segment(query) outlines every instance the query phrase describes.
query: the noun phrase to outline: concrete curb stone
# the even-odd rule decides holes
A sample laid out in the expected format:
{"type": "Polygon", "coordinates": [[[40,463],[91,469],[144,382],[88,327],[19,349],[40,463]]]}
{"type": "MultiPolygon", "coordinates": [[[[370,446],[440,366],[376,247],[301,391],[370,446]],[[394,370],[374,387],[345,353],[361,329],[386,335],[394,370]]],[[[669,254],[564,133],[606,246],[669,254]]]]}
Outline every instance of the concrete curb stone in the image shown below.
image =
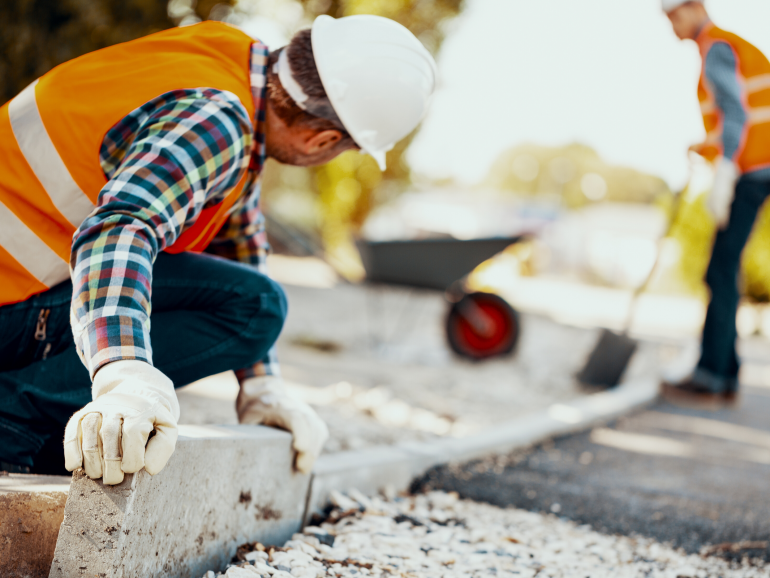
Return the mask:
{"type": "Polygon", "coordinates": [[[301,527],[311,477],[292,472],[291,436],[286,432],[258,426],[180,426],[180,436],[173,456],[159,474],[151,476],[143,470],[115,486],[106,486],[97,480],[91,480],[80,470],[74,474],[50,572],[50,577],[99,576],[117,578],[162,576],[169,578],[201,576],[212,567],[224,567],[240,544],[258,539],[270,544],[282,544],[301,527]]]}

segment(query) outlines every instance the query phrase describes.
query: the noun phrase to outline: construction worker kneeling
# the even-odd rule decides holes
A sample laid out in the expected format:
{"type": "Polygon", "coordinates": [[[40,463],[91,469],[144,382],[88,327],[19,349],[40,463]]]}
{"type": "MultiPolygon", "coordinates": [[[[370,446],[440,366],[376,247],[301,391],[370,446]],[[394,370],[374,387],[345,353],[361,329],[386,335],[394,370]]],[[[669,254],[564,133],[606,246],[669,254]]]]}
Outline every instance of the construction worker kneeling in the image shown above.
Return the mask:
{"type": "Polygon", "coordinates": [[[384,168],[386,151],[415,128],[423,116],[436,81],[433,58],[410,32],[393,21],[369,15],[337,19],[323,16],[276,52],[231,26],[213,21],[169,30],[82,56],[50,71],[0,109],[0,397],[0,469],[52,473],[83,467],[87,475],[113,485],[143,468],[156,475],[174,452],[179,408],[174,388],[210,375],[234,369],[241,385],[236,407],[240,422],[281,427],[293,433],[297,469],[308,473],[328,436],[326,426],[309,406],[288,396],[280,379],[273,348],[287,312],[286,299],[280,287],[266,276],[264,265],[268,247],[259,206],[260,175],[266,156],[299,167],[321,164],[352,148],[368,153],[384,168]]]}

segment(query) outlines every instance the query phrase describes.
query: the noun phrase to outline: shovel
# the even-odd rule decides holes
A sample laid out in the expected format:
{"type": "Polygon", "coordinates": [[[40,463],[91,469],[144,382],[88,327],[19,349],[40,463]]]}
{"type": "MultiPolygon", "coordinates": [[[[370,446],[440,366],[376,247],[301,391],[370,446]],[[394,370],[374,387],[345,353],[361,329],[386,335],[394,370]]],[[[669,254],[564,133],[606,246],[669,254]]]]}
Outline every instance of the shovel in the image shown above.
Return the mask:
{"type": "MultiPolygon", "coordinates": [[[[631,302],[627,316],[621,332],[615,332],[607,329],[603,329],[596,345],[589,356],[585,365],[576,377],[581,384],[608,389],[618,385],[638,345],[637,341],[629,336],[629,332],[636,314],[639,298],[646,290],[651,280],[657,271],[660,262],[661,252],[659,247],[656,257],[655,262],[643,284],[636,288],[632,296],[631,302]]],[[[668,237],[677,221],[681,205],[681,200],[688,188],[686,188],[674,198],[674,207],[668,229],[662,238],[668,237]]]]}

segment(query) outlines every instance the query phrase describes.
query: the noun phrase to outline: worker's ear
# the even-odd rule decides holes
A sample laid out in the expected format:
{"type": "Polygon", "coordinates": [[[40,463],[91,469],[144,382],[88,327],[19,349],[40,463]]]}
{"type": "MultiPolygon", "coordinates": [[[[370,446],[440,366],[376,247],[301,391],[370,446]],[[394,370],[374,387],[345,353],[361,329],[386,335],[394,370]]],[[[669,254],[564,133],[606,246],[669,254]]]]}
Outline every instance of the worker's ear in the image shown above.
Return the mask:
{"type": "Polygon", "coordinates": [[[327,152],[333,149],[343,138],[342,134],[339,130],[332,129],[325,130],[315,133],[306,140],[302,152],[307,155],[314,155],[327,152]]]}

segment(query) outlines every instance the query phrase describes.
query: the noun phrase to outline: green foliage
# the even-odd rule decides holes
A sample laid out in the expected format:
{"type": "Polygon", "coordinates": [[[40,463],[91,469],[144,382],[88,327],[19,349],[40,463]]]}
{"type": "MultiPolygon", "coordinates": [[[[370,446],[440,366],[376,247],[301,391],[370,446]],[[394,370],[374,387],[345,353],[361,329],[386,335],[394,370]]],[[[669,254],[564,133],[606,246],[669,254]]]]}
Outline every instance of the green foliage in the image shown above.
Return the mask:
{"type": "Polygon", "coordinates": [[[770,302],[770,204],[765,204],[757,219],[752,236],[748,243],[743,257],[744,291],[749,298],[757,302],[770,302]]]}
{"type": "MultiPolygon", "coordinates": [[[[659,178],[630,169],[606,164],[591,147],[576,144],[555,148],[527,144],[511,148],[500,155],[490,170],[485,182],[490,187],[530,196],[549,194],[559,196],[566,207],[576,208],[596,200],[644,203],[654,203],[675,219],[669,235],[679,246],[680,259],[673,278],[662,284],[667,287],[675,287],[693,295],[706,296],[704,277],[709,263],[715,230],[715,224],[706,207],[707,193],[698,195],[688,191],[683,192],[677,214],[673,215],[673,196],[664,182],[659,178]],[[598,175],[606,188],[600,198],[590,199],[592,181],[595,186],[598,179],[593,178],[586,183],[583,179],[587,174],[598,175]]],[[[760,212],[751,238],[744,252],[742,266],[742,280],[744,293],[751,301],[770,302],[770,203],[760,212]]]]}
{"type": "MultiPolygon", "coordinates": [[[[3,0],[0,5],[0,102],[4,103],[13,97],[31,82],[58,64],[92,51],[172,27],[177,22],[169,17],[166,0],[3,0]]],[[[201,19],[207,19],[214,5],[234,4],[234,0],[200,0],[193,11],[201,19]]]]}
{"type": "MultiPolygon", "coordinates": [[[[678,242],[681,254],[678,271],[682,283],[686,291],[698,295],[705,295],[704,277],[709,263],[715,230],[715,224],[706,207],[707,193],[695,196],[684,193],[682,204],[670,235],[678,242]]],[[[770,204],[766,204],[758,215],[752,235],[744,251],[742,261],[742,286],[745,297],[754,302],[770,302],[770,204]]]]}
{"type": "Polygon", "coordinates": [[[679,267],[677,272],[684,290],[689,293],[700,296],[705,296],[704,276],[709,262],[715,227],[714,222],[707,209],[705,202],[707,195],[703,194],[695,196],[691,195],[689,191],[685,191],[682,198],[670,231],[669,236],[677,241],[680,251],[679,267]]]}
{"type": "Polygon", "coordinates": [[[577,143],[562,147],[549,147],[526,144],[511,148],[500,155],[491,168],[485,182],[487,186],[500,190],[507,190],[524,195],[552,194],[561,196],[565,207],[577,208],[593,201],[602,200],[649,203],[669,194],[669,189],[662,179],[628,168],[611,165],[602,160],[592,148],[577,143]]]}
{"type": "Polygon", "coordinates": [[[167,28],[173,25],[167,14],[165,0],[4,0],[0,5],[0,86],[2,90],[0,101],[6,102],[34,80],[58,64],[91,51],[167,28]]]}
{"type": "Polygon", "coordinates": [[[443,39],[441,25],[445,20],[458,14],[463,0],[300,0],[309,16],[314,17],[320,14],[328,14],[336,17],[340,17],[358,14],[374,14],[390,18],[400,23],[410,30],[433,52],[437,52],[443,39]]]}
{"type": "Polygon", "coordinates": [[[372,157],[353,151],[346,152],[331,162],[315,169],[315,183],[319,196],[319,219],[321,234],[326,250],[330,252],[342,274],[353,280],[363,275],[353,243],[353,237],[363,224],[371,210],[381,202],[401,192],[409,183],[409,169],[403,161],[403,152],[411,141],[410,137],[400,142],[387,155],[388,168],[383,174],[372,157]]]}

